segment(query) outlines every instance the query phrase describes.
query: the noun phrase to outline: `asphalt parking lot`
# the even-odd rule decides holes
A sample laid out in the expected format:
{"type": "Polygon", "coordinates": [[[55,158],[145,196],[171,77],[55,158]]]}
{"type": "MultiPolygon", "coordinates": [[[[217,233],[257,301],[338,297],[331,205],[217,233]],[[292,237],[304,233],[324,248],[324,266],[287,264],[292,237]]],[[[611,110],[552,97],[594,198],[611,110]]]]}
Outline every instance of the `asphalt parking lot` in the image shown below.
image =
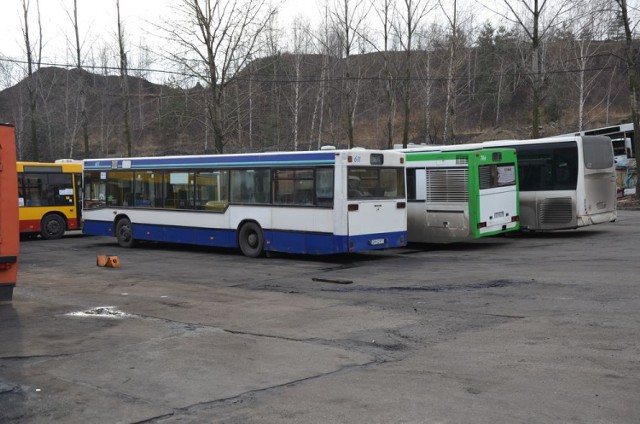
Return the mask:
{"type": "Polygon", "coordinates": [[[129,250],[118,247],[114,239],[70,235],[59,241],[31,240],[22,242],[19,282],[12,302],[0,303],[0,423],[470,423],[640,423],[640,211],[621,210],[616,223],[565,232],[500,237],[452,246],[419,246],[367,254],[322,258],[279,255],[251,260],[232,250],[150,244],[129,250]],[[96,267],[97,254],[118,255],[120,269],[96,267]]]}

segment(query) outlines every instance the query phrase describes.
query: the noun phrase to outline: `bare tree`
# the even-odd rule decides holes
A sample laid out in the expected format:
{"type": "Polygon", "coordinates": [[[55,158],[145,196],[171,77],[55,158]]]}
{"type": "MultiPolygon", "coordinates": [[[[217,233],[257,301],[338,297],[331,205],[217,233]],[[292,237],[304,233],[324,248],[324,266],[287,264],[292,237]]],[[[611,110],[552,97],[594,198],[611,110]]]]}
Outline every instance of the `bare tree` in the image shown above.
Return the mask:
{"type": "Polygon", "coordinates": [[[582,5],[580,0],[560,0],[553,2],[549,0],[503,0],[506,10],[497,10],[493,6],[485,5],[490,10],[518,26],[522,30],[529,45],[529,52],[522,57],[529,67],[529,77],[532,93],[532,130],[531,135],[534,139],[539,137],[539,133],[543,91],[546,77],[543,49],[543,45],[549,32],[562,23],[566,13],[572,8],[579,9],[582,5]]]}
{"type": "MultiPolygon", "coordinates": [[[[110,153],[110,140],[113,138],[115,130],[114,121],[108,117],[107,104],[107,99],[103,96],[99,96],[100,107],[99,118],[99,150],[102,156],[108,156],[110,153]]],[[[93,44],[90,51],[90,60],[93,68],[99,70],[100,73],[94,72],[94,85],[96,78],[104,77],[110,74],[112,51],[112,46],[105,43],[100,45],[93,44]]]]}
{"type": "Polygon", "coordinates": [[[265,43],[267,54],[270,59],[272,72],[271,89],[270,97],[272,106],[270,113],[271,125],[271,130],[268,135],[269,141],[271,145],[275,145],[278,150],[281,146],[281,126],[280,115],[281,107],[282,87],[279,81],[278,69],[281,61],[281,32],[277,25],[277,15],[273,14],[270,18],[264,32],[266,38],[265,43]]]}
{"type": "MultiPolygon", "coordinates": [[[[42,50],[42,29],[39,10],[39,1],[35,0],[37,5],[39,34],[38,41],[38,49],[35,53],[31,40],[31,36],[29,28],[29,18],[30,0],[22,0],[23,22],[23,33],[25,45],[25,50],[27,58],[27,86],[29,106],[30,131],[33,160],[38,162],[40,155],[40,149],[37,130],[37,97],[36,92],[37,86],[37,82],[34,77],[34,68],[39,70],[42,50]]],[[[18,151],[20,158],[22,157],[23,151],[18,151]]]]}
{"type": "MultiPolygon", "coordinates": [[[[79,74],[78,83],[81,122],[82,130],[84,153],[85,158],[89,157],[89,144],[88,119],[86,105],[86,89],[82,73],[79,74]]],[[[71,21],[73,27],[75,44],[74,43],[74,48],[76,63],[76,67],[81,70],[83,69],[81,50],[81,45],[79,31],[78,11],[77,0],[73,0],[73,9],[72,13],[66,12],[71,21]]]]}
{"type": "MultiPolygon", "coordinates": [[[[579,11],[568,27],[570,31],[566,34],[564,42],[568,48],[568,56],[566,62],[569,77],[577,91],[577,98],[576,102],[578,111],[577,130],[583,131],[588,112],[586,109],[587,103],[600,77],[612,56],[607,56],[607,62],[599,64],[599,68],[590,70],[592,62],[601,56],[600,51],[603,44],[597,41],[603,39],[606,30],[602,21],[602,4],[598,2],[589,2],[585,11],[579,11]]],[[[595,102],[595,107],[599,106],[601,102],[595,102]]]]}
{"type": "MultiPolygon", "coordinates": [[[[432,48],[431,44],[434,37],[433,30],[431,32],[425,24],[422,29],[418,34],[418,50],[424,51],[417,67],[417,72],[421,82],[421,92],[423,100],[424,126],[423,130],[424,134],[423,143],[428,144],[432,144],[433,138],[431,135],[432,119],[431,120],[434,78],[432,78],[431,66],[432,48]]],[[[432,24],[431,29],[435,27],[432,24]]]]}
{"type": "Polygon", "coordinates": [[[358,38],[363,26],[364,20],[367,15],[366,5],[364,0],[335,0],[332,11],[332,20],[336,31],[340,41],[341,53],[344,60],[343,75],[342,94],[345,110],[345,118],[348,146],[350,148],[354,147],[354,133],[356,109],[358,100],[359,78],[360,69],[357,69],[358,76],[354,78],[352,67],[352,55],[357,43],[358,38]]]}
{"type": "Polygon", "coordinates": [[[128,69],[127,56],[125,48],[125,40],[124,29],[120,13],[120,1],[116,0],[117,16],[117,36],[119,51],[119,58],[121,86],[122,91],[121,91],[123,106],[124,134],[128,157],[132,157],[132,141],[130,121],[129,117],[130,113],[130,97],[129,92],[128,69]]]}
{"type": "Polygon", "coordinates": [[[446,9],[441,0],[439,0],[441,9],[445,15],[450,27],[450,33],[446,85],[446,98],[443,135],[445,145],[453,140],[454,131],[455,115],[456,72],[457,70],[456,57],[460,40],[460,30],[458,16],[457,0],[453,0],[452,9],[449,14],[446,9]]]}
{"type": "Polygon", "coordinates": [[[324,19],[316,38],[320,54],[322,55],[322,63],[320,75],[316,92],[316,98],[311,118],[311,123],[309,137],[309,151],[314,145],[316,121],[317,123],[317,142],[316,148],[320,150],[322,142],[325,102],[327,87],[327,79],[329,71],[329,62],[331,57],[330,34],[331,31],[329,13],[329,7],[327,3],[324,4],[324,19]]]}
{"type": "MultiPolygon", "coordinates": [[[[634,46],[633,31],[636,28],[632,28],[627,0],[614,0],[620,11],[625,35],[625,47],[627,71],[629,80],[629,92],[632,116],[632,121],[634,126],[633,149],[637,158],[640,151],[640,136],[636,135],[634,131],[640,131],[640,77],[638,74],[635,56],[636,50],[634,46]]],[[[640,200],[640,190],[636,190],[636,198],[640,200]]]]}
{"type": "Polygon", "coordinates": [[[393,24],[395,19],[394,12],[396,9],[393,8],[394,0],[372,0],[372,7],[378,18],[382,33],[382,48],[376,50],[381,51],[383,59],[383,68],[381,71],[383,74],[384,88],[386,104],[386,144],[388,149],[393,148],[394,142],[394,122],[396,111],[395,75],[391,70],[391,57],[390,44],[392,36],[393,24]]]}
{"type": "Polygon", "coordinates": [[[406,148],[408,144],[409,132],[409,127],[411,116],[411,89],[413,62],[412,51],[413,51],[416,33],[422,22],[433,9],[429,1],[423,0],[403,0],[402,10],[397,13],[396,31],[405,56],[404,71],[404,90],[403,103],[404,115],[402,145],[406,148]]]}
{"type": "Polygon", "coordinates": [[[293,99],[291,107],[293,115],[293,145],[294,151],[298,151],[299,137],[299,124],[301,112],[301,102],[302,98],[301,87],[301,75],[302,61],[309,48],[310,42],[309,36],[310,32],[310,24],[299,17],[294,20],[292,39],[293,61],[295,77],[293,87],[293,99]]]}
{"type": "Polygon", "coordinates": [[[203,82],[209,93],[207,104],[207,118],[213,131],[214,141],[214,148],[217,153],[222,153],[227,142],[228,137],[233,128],[227,116],[226,106],[227,88],[235,76],[255,54],[260,36],[277,10],[265,0],[182,0],[178,18],[171,22],[164,28],[170,38],[179,44],[181,51],[168,53],[171,60],[185,68],[203,82]]]}

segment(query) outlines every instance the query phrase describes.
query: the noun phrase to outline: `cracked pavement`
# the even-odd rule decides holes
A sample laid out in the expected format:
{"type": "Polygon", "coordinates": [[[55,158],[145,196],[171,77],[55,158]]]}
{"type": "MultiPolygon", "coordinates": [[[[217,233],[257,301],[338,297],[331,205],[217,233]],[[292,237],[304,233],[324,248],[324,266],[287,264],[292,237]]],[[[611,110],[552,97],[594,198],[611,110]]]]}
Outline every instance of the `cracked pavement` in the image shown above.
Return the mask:
{"type": "Polygon", "coordinates": [[[598,422],[637,423],[640,419],[640,323],[637,242],[640,231],[640,211],[619,211],[619,222],[574,231],[485,239],[476,243],[447,246],[427,245],[367,254],[321,258],[283,255],[257,259],[245,258],[235,251],[148,243],[133,249],[121,249],[113,239],[70,235],[59,241],[31,240],[22,242],[19,280],[12,302],[0,303],[0,423],[202,423],[390,423],[515,423],[598,422]],[[96,268],[95,259],[98,254],[119,255],[121,269],[96,268]]]}

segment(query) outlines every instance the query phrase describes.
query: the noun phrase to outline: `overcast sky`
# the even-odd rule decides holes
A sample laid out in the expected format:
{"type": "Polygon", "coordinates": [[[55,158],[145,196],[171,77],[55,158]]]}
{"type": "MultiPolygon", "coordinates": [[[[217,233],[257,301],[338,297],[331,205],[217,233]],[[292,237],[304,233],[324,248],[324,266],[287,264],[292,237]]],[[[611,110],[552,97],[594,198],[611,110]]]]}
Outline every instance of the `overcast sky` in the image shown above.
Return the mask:
{"type": "MultiPolygon", "coordinates": [[[[72,13],[73,0],[40,0],[44,44],[43,53],[43,63],[74,63],[73,56],[69,57],[68,46],[74,44],[67,41],[72,35],[73,28],[68,14],[72,13]]],[[[143,39],[146,44],[153,44],[153,33],[159,33],[150,23],[156,23],[171,19],[175,13],[174,8],[181,0],[120,0],[121,16],[125,26],[125,34],[129,43],[139,45],[143,39]]],[[[117,23],[115,0],[78,0],[78,19],[80,23],[80,39],[84,43],[83,50],[88,50],[88,44],[96,42],[114,44],[116,39],[117,23]]],[[[1,0],[2,5],[3,23],[0,27],[0,37],[3,41],[0,48],[0,56],[16,59],[24,59],[24,43],[22,31],[22,0],[1,0]]],[[[289,27],[296,16],[301,16],[312,22],[318,22],[319,10],[317,4],[318,0],[273,0],[283,2],[279,9],[278,22],[283,29],[289,27]]],[[[30,26],[30,33],[33,39],[37,35],[36,16],[36,0],[30,0],[30,15],[33,22],[30,26]]]]}

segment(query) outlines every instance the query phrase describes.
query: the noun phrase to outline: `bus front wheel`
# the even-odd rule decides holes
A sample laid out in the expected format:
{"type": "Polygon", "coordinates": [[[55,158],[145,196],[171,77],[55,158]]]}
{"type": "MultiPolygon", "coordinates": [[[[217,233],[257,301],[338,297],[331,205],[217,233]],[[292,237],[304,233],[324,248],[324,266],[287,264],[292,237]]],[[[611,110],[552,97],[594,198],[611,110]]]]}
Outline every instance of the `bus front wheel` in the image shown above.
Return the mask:
{"type": "Polygon", "coordinates": [[[248,257],[256,258],[261,256],[264,252],[264,238],[262,229],[256,222],[247,222],[240,229],[238,237],[239,246],[243,254],[248,257]]]}
{"type": "Polygon", "coordinates": [[[128,218],[123,218],[118,221],[116,228],[116,235],[118,243],[121,247],[131,247],[134,245],[134,241],[132,229],[132,224],[128,218]]]}
{"type": "Polygon", "coordinates": [[[51,214],[44,217],[41,222],[41,234],[44,239],[52,240],[53,239],[60,239],[64,234],[66,230],[66,226],[65,221],[61,216],[55,214],[51,214]]]}

